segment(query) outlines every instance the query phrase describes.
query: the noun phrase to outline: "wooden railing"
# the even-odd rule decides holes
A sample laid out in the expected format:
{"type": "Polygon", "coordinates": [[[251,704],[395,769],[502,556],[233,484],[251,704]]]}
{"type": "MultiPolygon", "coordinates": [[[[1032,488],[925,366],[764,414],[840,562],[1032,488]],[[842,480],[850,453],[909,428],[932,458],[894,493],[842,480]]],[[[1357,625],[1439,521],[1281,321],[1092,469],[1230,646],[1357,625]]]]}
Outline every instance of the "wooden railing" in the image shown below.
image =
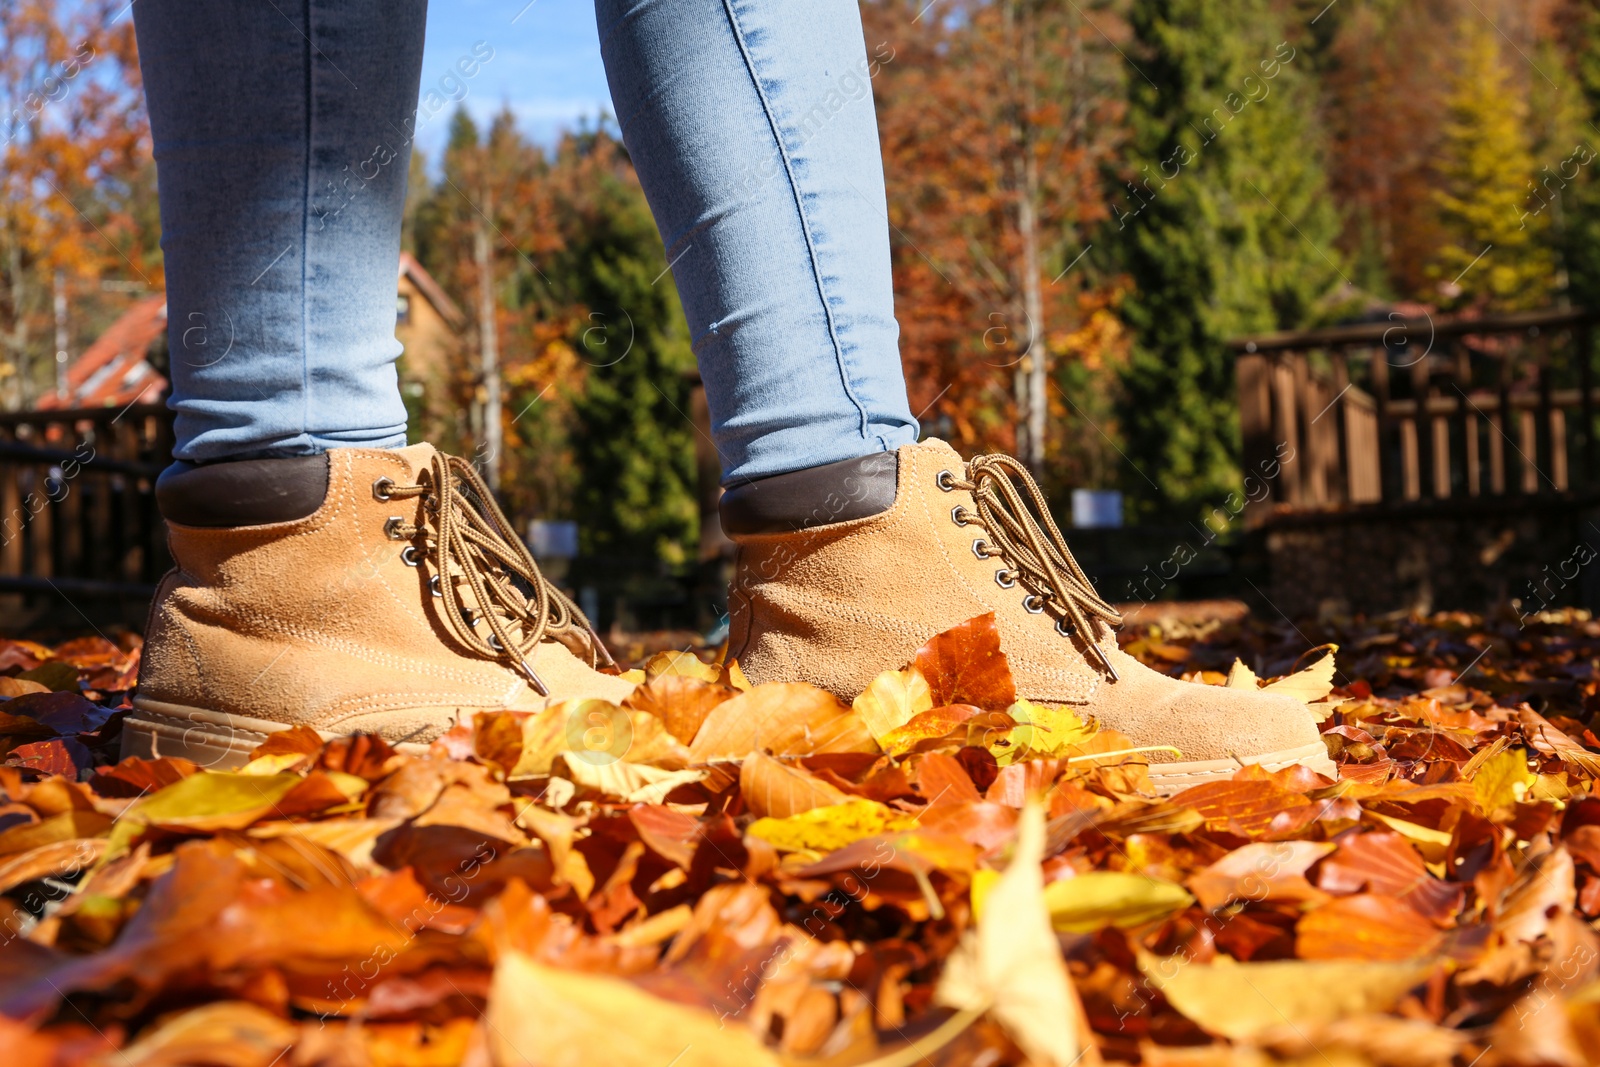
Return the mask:
{"type": "Polygon", "coordinates": [[[1558,309],[1471,319],[1402,318],[1315,331],[1266,335],[1229,342],[1236,364],[1245,473],[1267,487],[1251,500],[1302,508],[1352,504],[1387,505],[1477,497],[1512,497],[1600,488],[1595,424],[1600,398],[1594,382],[1592,328],[1597,315],[1584,309],[1558,309]]]}
{"type": "Polygon", "coordinates": [[[144,404],[126,408],[0,413],[0,592],[91,598],[147,599],[170,562],[163,525],[156,508],[153,482],[172,457],[172,415],[161,405],[144,404]]]}

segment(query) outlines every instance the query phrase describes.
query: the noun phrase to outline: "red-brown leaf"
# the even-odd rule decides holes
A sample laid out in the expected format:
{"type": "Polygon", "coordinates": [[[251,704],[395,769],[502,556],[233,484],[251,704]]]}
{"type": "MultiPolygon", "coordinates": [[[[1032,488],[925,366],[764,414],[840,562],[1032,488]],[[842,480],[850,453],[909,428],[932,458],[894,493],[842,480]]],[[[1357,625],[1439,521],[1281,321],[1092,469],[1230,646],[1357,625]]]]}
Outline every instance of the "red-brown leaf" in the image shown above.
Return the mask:
{"type": "Polygon", "coordinates": [[[995,615],[990,613],[974,618],[931,639],[916,654],[913,663],[928,681],[935,705],[966,704],[989,710],[1003,710],[1016,701],[1016,690],[1006,657],[1001,648],[995,615]]]}

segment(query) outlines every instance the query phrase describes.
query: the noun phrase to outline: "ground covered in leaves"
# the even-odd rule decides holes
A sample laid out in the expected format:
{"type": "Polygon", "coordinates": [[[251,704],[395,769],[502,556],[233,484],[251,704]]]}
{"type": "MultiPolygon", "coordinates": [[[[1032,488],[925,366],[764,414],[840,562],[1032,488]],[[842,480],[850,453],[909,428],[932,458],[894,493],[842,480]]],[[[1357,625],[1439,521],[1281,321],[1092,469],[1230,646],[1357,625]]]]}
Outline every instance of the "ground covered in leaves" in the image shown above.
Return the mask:
{"type": "Polygon", "coordinates": [[[324,743],[305,730],[275,736],[242,770],[218,772],[173,759],[114,762],[138,641],[0,642],[0,1042],[9,1064],[543,1064],[1067,1064],[1071,1062],[1564,1065],[1600,1060],[1600,798],[1590,794],[1599,767],[1600,622],[1550,614],[1528,624],[1447,614],[1298,629],[1255,622],[1156,621],[1129,628],[1123,643],[1145,662],[1201,683],[1257,686],[1276,676],[1318,716],[1342,778],[1257,771],[1158,798],[1130,741],[1063,712],[1019,701],[987,618],[932,640],[906,669],[881,676],[851,707],[805,685],[748,686],[738,671],[670,652],[652,658],[626,707],[590,702],[533,715],[493,714],[456,728],[424,755],[399,754],[371,737],[324,743]]]}

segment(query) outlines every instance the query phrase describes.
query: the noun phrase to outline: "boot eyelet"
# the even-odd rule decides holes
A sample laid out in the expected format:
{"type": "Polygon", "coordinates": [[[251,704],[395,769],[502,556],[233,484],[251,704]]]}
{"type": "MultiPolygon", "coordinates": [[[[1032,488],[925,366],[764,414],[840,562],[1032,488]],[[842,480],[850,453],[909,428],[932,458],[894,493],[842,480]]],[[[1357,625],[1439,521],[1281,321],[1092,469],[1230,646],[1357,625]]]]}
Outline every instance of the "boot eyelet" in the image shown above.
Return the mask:
{"type": "Polygon", "coordinates": [[[965,507],[958,505],[951,510],[951,520],[957,527],[962,527],[968,524],[967,513],[965,507]]]}
{"type": "Polygon", "coordinates": [[[936,477],[936,485],[943,491],[950,492],[955,489],[953,474],[948,470],[941,470],[936,477]]]}
{"type": "Polygon", "coordinates": [[[462,611],[464,619],[470,627],[476,628],[480,621],[475,610],[470,608],[463,608],[462,611]]]}
{"type": "Polygon", "coordinates": [[[440,576],[436,574],[429,579],[429,589],[432,596],[442,598],[443,595],[440,576]]]}
{"type": "Polygon", "coordinates": [[[1022,605],[1029,613],[1037,614],[1043,612],[1045,605],[1044,599],[1036,594],[1030,594],[1023,598],[1022,605]]]}
{"type": "Polygon", "coordinates": [[[490,634],[487,639],[487,643],[491,649],[498,653],[504,650],[496,635],[490,634]]]}
{"type": "Polygon", "coordinates": [[[972,544],[972,550],[975,556],[981,560],[990,558],[995,554],[990,551],[990,547],[984,539],[978,537],[972,544]]]}
{"type": "Polygon", "coordinates": [[[372,483],[372,491],[374,498],[380,502],[388,502],[391,498],[390,494],[395,485],[392,479],[385,477],[380,477],[372,483]]]}
{"type": "Polygon", "coordinates": [[[1055,628],[1057,633],[1065,637],[1072,637],[1076,632],[1076,626],[1064,617],[1058,619],[1055,628]]]}
{"type": "Polygon", "coordinates": [[[1015,571],[1001,569],[995,573],[995,580],[997,585],[1004,589],[1010,589],[1016,586],[1017,575],[1015,571]]]}
{"type": "Polygon", "coordinates": [[[408,545],[400,554],[402,560],[407,566],[414,567],[419,567],[421,560],[421,556],[415,545],[408,545]]]}
{"type": "Polygon", "coordinates": [[[392,516],[387,519],[384,529],[385,534],[388,539],[398,541],[407,539],[401,532],[400,528],[404,525],[405,519],[400,516],[392,516]]]}

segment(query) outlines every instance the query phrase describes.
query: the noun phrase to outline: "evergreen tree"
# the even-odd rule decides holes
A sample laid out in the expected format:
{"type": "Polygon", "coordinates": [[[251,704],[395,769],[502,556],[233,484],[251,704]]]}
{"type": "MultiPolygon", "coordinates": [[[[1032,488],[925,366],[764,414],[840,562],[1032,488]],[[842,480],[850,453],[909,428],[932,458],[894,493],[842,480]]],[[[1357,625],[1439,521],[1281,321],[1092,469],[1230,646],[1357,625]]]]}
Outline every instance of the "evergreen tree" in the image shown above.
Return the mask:
{"type": "Polygon", "coordinates": [[[1121,310],[1136,339],[1124,376],[1124,419],[1135,472],[1125,478],[1138,516],[1188,517],[1237,488],[1240,480],[1234,368],[1223,342],[1240,334],[1311,326],[1330,314],[1329,298],[1342,279],[1335,244],[1339,228],[1308,119],[1316,110],[1316,86],[1268,0],[1223,4],[1203,0],[1132,0],[1129,17],[1134,39],[1128,55],[1139,71],[1128,78],[1131,171],[1101,241],[1116,254],[1134,284],[1121,310]]]}
{"type": "Polygon", "coordinates": [[[1547,198],[1559,193],[1537,187],[1528,127],[1528,103],[1504,64],[1497,32],[1481,19],[1468,18],[1462,24],[1459,59],[1452,82],[1438,163],[1439,184],[1433,195],[1446,237],[1432,269],[1447,299],[1459,304],[1505,310],[1539,307],[1549,303],[1555,277],[1555,265],[1548,240],[1551,217],[1547,198]]]}
{"type": "Polygon", "coordinates": [[[1569,277],[1568,292],[1574,304],[1592,309],[1600,308],[1600,180],[1595,173],[1600,166],[1600,56],[1600,0],[1580,0],[1572,5],[1573,21],[1566,36],[1568,65],[1575,77],[1582,115],[1570,133],[1569,143],[1556,142],[1556,150],[1550,153],[1558,179],[1569,183],[1561,196],[1557,246],[1569,277]]]}
{"type": "Polygon", "coordinates": [[[654,221],[621,144],[603,131],[567,136],[552,168],[555,211],[564,241],[543,269],[552,306],[571,309],[566,338],[581,367],[581,384],[568,387],[574,416],[572,440],[581,476],[572,502],[586,556],[653,559],[673,568],[693,561],[698,535],[693,425],[688,418],[694,360],[685,323],[654,221]]]}
{"type": "MultiPolygon", "coordinates": [[[[461,303],[477,332],[479,277],[474,238],[488,226],[504,399],[501,496],[518,524],[529,518],[577,520],[584,555],[624,561],[623,571],[672,569],[692,560],[698,537],[693,425],[687,420],[693,356],[660,241],[628,158],[618,141],[602,131],[569,135],[552,154],[522,137],[508,111],[495,118],[485,136],[463,110],[452,117],[439,181],[418,204],[413,231],[418,258],[461,303]]],[[[458,414],[473,407],[477,370],[469,345],[458,366],[458,414]]],[[[446,441],[461,452],[476,452],[468,433],[458,442],[446,441]]]]}

